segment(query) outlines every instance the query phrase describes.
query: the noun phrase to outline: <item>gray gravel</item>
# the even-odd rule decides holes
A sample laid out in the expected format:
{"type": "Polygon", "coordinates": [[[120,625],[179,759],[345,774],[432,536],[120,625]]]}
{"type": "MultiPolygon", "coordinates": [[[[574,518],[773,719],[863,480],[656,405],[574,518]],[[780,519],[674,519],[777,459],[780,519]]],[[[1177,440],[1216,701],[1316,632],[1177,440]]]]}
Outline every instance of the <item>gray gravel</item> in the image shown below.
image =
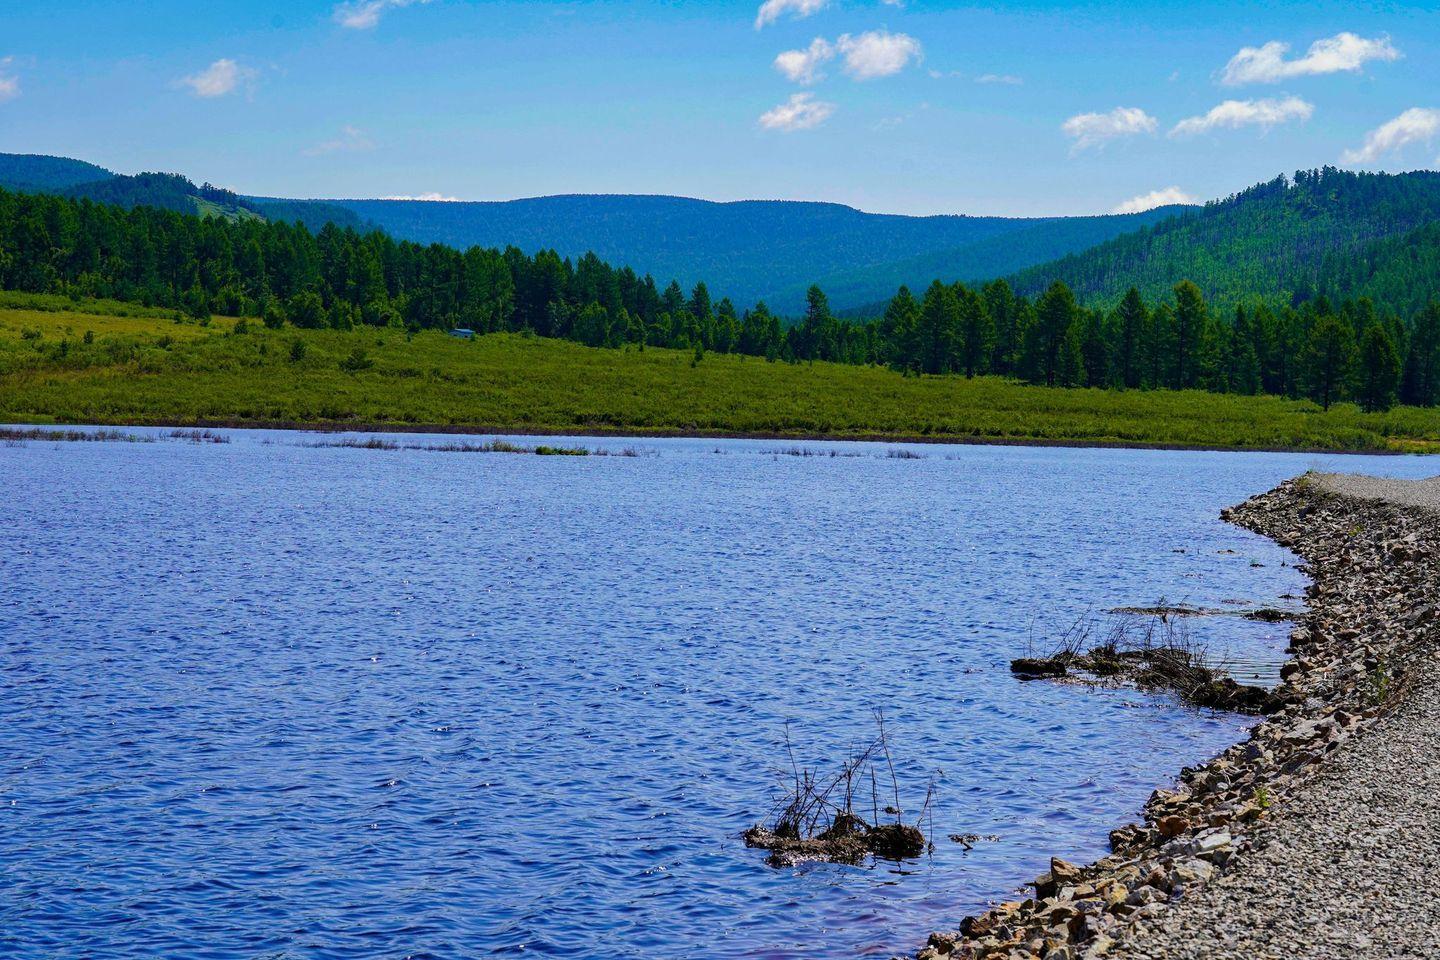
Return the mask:
{"type": "Polygon", "coordinates": [[[1322,487],[1332,492],[1362,500],[1384,500],[1408,506],[1416,506],[1433,510],[1440,510],[1440,476],[1423,480],[1399,480],[1347,474],[1315,474],[1316,479],[1322,487]]]}
{"type": "MultiPolygon", "coordinates": [[[[1241,855],[1226,874],[1183,898],[1121,945],[1112,955],[1139,960],[1191,958],[1214,960],[1382,958],[1440,958],[1440,712],[1440,658],[1430,649],[1415,664],[1414,684],[1406,701],[1393,713],[1341,747],[1319,775],[1299,790],[1255,835],[1254,848],[1241,855]]],[[[1328,474],[1318,480],[1328,490],[1348,496],[1440,510],[1440,479],[1410,482],[1328,474]]]]}

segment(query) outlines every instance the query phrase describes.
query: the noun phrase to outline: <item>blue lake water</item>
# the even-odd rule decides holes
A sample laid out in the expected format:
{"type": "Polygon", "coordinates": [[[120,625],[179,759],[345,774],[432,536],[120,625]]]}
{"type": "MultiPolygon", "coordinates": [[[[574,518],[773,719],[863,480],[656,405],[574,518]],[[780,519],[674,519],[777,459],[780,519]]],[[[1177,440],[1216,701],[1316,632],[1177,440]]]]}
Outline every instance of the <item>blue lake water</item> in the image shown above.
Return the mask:
{"type": "MultiPolygon", "coordinates": [[[[1134,816],[1152,789],[1243,735],[1246,719],[1186,711],[1162,696],[1015,681],[1006,664],[1090,612],[1157,601],[1293,605],[1305,582],[1279,547],[1217,520],[1218,510],[1311,467],[1422,477],[1438,469],[1427,459],[906,445],[919,459],[890,458],[891,445],[692,440],[577,440],[586,447],[637,448],[647,456],[573,458],[312,447],[316,434],[229,431],[230,444],[29,442],[0,448],[0,949],[4,957],[393,958],[559,955],[595,958],[818,958],[902,955],[1042,870],[1051,852],[1080,860],[1104,853],[1107,831],[1134,816]],[[770,806],[787,724],[802,760],[831,766],[871,733],[875,708],[886,714],[906,800],[917,803],[928,775],[940,770],[932,856],[913,863],[771,869],[737,837],[770,806]],[[954,832],[998,835],[969,852],[944,838],[954,832]],[[777,455],[797,445],[822,456],[777,455]]],[[[1215,616],[1193,627],[1215,654],[1273,665],[1289,627],[1215,616]]]]}

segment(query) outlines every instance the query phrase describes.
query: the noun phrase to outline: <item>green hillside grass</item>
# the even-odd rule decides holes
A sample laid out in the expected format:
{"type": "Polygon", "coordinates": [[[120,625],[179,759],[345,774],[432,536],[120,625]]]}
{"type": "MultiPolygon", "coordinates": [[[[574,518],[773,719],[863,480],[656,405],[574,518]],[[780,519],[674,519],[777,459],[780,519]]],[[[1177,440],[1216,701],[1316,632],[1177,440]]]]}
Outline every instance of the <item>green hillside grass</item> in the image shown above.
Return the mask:
{"type": "Polygon", "coordinates": [[[1099,443],[1255,448],[1440,451],[1440,412],[1407,408],[1367,415],[1346,404],[1324,413],[1308,402],[1187,392],[1125,392],[1027,387],[997,378],[905,377],[885,369],[824,364],[791,365],[729,355],[709,355],[696,364],[690,352],[653,349],[610,350],[515,334],[494,334],[467,341],[430,331],[407,337],[402,330],[268,330],[250,321],[241,333],[232,319],[216,318],[208,326],[177,322],[164,314],[95,302],[79,307],[57,298],[0,296],[0,421],[109,424],[201,423],[463,428],[548,431],[919,438],[942,440],[1099,443]]]}

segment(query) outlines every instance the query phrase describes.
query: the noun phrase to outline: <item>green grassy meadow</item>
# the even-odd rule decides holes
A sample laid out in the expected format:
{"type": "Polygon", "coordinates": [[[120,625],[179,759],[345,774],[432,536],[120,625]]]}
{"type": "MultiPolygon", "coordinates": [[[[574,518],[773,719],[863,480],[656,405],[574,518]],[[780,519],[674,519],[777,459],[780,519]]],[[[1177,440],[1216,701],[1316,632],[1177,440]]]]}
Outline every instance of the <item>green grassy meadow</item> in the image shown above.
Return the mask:
{"type": "Polygon", "coordinates": [[[818,363],[794,365],[713,353],[696,363],[691,353],[653,348],[614,350],[515,334],[496,334],[463,341],[439,332],[407,333],[394,329],[278,330],[218,317],[206,325],[176,321],[172,312],[99,301],[76,304],[54,297],[0,293],[0,422],[431,427],[548,432],[679,433],[1260,448],[1440,452],[1440,410],[1408,408],[1368,415],[1347,404],[1323,412],[1311,402],[1193,392],[1047,389],[994,378],[906,377],[886,369],[818,363]]]}

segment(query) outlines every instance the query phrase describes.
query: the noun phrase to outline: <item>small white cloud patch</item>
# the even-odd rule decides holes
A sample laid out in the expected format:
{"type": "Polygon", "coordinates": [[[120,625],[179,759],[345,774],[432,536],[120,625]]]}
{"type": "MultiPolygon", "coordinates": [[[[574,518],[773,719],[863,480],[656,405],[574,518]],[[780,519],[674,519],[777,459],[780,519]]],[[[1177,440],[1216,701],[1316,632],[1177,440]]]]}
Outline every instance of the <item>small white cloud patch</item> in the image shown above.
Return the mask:
{"type": "Polygon", "coordinates": [[[1233,86],[1251,83],[1275,83],[1296,77],[1344,72],[1358,72],[1369,61],[1393,62],[1403,56],[1386,36],[1368,39],[1349,32],[1343,32],[1331,37],[1315,41],[1303,57],[1286,60],[1290,45],[1279,41],[1271,41],[1259,47],[1244,47],[1225,65],[1220,78],[1223,84],[1233,86]]]}
{"type": "Polygon", "coordinates": [[[227,95],[233,92],[243,83],[249,82],[255,79],[257,72],[251,68],[243,66],[233,59],[223,58],[216,61],[204,70],[183,78],[181,83],[190,88],[194,95],[201,98],[214,98],[227,95]]]}
{"type": "Polygon", "coordinates": [[[0,59],[0,104],[18,98],[21,92],[19,77],[11,70],[15,58],[8,56],[0,59]]]}
{"type": "Polygon", "coordinates": [[[812,15],[828,5],[829,0],[766,0],[758,10],[754,25],[756,30],[778,21],[781,17],[787,14],[798,20],[812,15]]]}
{"type": "Polygon", "coordinates": [[[843,35],[836,40],[836,49],[844,56],[846,72],[856,80],[865,80],[894,75],[902,70],[913,61],[918,63],[922,56],[921,43],[905,33],[891,33],[881,30],[863,33],[857,36],[843,35]]]}
{"type": "Polygon", "coordinates": [[[437,202],[462,202],[459,197],[450,196],[435,192],[428,192],[415,195],[393,195],[379,198],[385,200],[437,202]]]}
{"type": "Polygon", "coordinates": [[[1099,147],[1112,140],[1142,134],[1153,134],[1158,128],[1158,121],[1140,108],[1128,107],[1118,107],[1106,113],[1093,112],[1076,115],[1065,121],[1061,128],[1064,134],[1074,140],[1071,153],[1077,153],[1091,147],[1099,147]]]}
{"type": "Polygon", "coordinates": [[[816,37],[808,48],[785,51],[776,56],[774,63],[775,68],[793,82],[809,85],[824,77],[819,68],[837,55],[834,46],[824,39],[816,37]]]}
{"type": "Polygon", "coordinates": [[[975,78],[976,83],[987,85],[1005,85],[1016,86],[1023,85],[1024,79],[1016,75],[988,73],[980,75],[975,78]]]}
{"type": "Polygon", "coordinates": [[[1126,214],[1139,213],[1162,206],[1181,204],[1191,205],[1199,202],[1197,198],[1175,185],[1139,195],[1123,202],[1111,210],[1116,214],[1126,214]]]}
{"type": "Polygon", "coordinates": [[[1349,164],[1367,164],[1375,162],[1383,156],[1416,142],[1431,143],[1440,131],[1440,109],[1426,108],[1412,108],[1368,133],[1362,147],[1344,152],[1342,162],[1349,164]]]}
{"type": "Polygon", "coordinates": [[[1203,115],[1184,119],[1173,128],[1170,135],[1174,137],[1190,136],[1221,128],[1237,129],[1246,126],[1257,126],[1265,130],[1283,123],[1309,120],[1315,111],[1313,105],[1297,97],[1287,97],[1283,99],[1237,100],[1226,100],[1203,115]]]}
{"type": "Polygon", "coordinates": [[[414,5],[428,4],[432,0],[349,0],[335,6],[332,12],[332,19],[339,25],[348,29],[367,30],[376,27],[384,13],[391,9],[399,9],[414,5]]]}
{"type": "Polygon", "coordinates": [[[374,144],[362,130],[350,125],[345,125],[342,129],[339,137],[317,144],[303,151],[305,156],[318,156],[342,152],[362,152],[374,149],[374,144]]]}
{"type": "Polygon", "coordinates": [[[762,128],[787,132],[816,128],[826,121],[836,110],[834,104],[816,100],[812,93],[794,93],[786,102],[775,107],[761,115],[759,122],[762,128]]]}

